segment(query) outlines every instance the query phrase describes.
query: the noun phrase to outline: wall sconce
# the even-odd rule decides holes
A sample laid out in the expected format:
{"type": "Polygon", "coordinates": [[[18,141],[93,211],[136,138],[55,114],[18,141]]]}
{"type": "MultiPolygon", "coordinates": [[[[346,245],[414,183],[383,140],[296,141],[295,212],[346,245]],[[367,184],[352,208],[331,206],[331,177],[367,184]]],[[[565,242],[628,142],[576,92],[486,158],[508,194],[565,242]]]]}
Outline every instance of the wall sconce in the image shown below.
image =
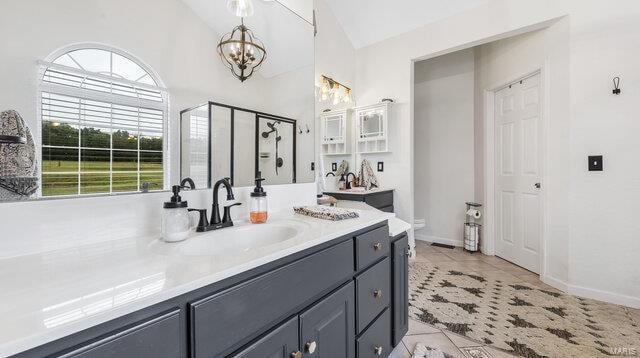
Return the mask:
{"type": "Polygon", "coordinates": [[[319,89],[319,94],[318,96],[320,101],[324,101],[331,100],[334,105],[341,103],[352,103],[353,101],[352,90],[348,87],[333,79],[324,75],[321,75],[321,81],[319,89]]]}

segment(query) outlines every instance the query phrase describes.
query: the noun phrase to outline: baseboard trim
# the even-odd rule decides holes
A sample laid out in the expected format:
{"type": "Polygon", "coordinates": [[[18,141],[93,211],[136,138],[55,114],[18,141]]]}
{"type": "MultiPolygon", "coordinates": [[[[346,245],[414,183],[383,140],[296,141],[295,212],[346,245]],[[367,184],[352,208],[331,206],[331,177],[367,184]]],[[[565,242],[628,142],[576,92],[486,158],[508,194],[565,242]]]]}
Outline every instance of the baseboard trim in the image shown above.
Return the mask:
{"type": "Polygon", "coordinates": [[[564,292],[577,296],[625,306],[637,309],[640,309],[640,298],[610,292],[576,285],[569,284],[556,278],[549,276],[544,276],[541,281],[564,292]]]}
{"type": "Polygon", "coordinates": [[[640,298],[636,297],[613,293],[608,291],[601,290],[574,285],[569,284],[568,287],[568,292],[574,295],[582,297],[594,299],[611,303],[625,306],[637,309],[640,309],[640,298]]]}
{"type": "Polygon", "coordinates": [[[568,292],[568,287],[567,283],[563,281],[553,277],[546,275],[548,276],[541,277],[542,281],[547,284],[555,288],[565,292],[568,292]]]}
{"type": "Polygon", "coordinates": [[[415,240],[424,241],[432,243],[436,243],[449,245],[458,247],[462,247],[463,245],[462,241],[460,240],[456,240],[445,238],[429,235],[417,232],[414,233],[415,240]]]}

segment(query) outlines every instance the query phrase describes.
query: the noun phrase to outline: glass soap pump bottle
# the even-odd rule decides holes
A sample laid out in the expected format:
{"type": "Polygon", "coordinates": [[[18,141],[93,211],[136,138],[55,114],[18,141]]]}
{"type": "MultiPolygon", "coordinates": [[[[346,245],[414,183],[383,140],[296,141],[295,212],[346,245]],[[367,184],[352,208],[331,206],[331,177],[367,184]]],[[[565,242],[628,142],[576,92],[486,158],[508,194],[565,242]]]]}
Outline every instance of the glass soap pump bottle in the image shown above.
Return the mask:
{"type": "Polygon", "coordinates": [[[250,193],[250,222],[254,224],[264,223],[267,221],[268,215],[267,194],[262,187],[262,183],[265,179],[261,177],[261,172],[258,172],[258,176],[255,180],[255,187],[252,193],[250,193]]]}
{"type": "Polygon", "coordinates": [[[194,182],[189,178],[185,178],[180,185],[176,185],[172,186],[173,195],[169,201],[164,203],[163,208],[161,225],[162,239],[166,242],[177,242],[185,240],[189,236],[190,222],[188,212],[188,205],[187,201],[183,201],[179,194],[181,189],[186,188],[194,189],[195,187],[194,182]],[[184,185],[189,183],[189,186],[184,185]]]}

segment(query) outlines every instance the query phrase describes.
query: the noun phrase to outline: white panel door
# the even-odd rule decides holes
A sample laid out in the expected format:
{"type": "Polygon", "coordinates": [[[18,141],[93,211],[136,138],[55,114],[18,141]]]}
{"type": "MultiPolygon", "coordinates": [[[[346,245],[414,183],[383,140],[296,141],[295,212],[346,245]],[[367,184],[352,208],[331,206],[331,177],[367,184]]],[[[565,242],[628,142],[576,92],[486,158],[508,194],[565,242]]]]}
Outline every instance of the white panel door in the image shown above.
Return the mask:
{"type": "Polygon", "coordinates": [[[537,74],[496,92],[495,103],[495,192],[496,214],[495,218],[496,238],[496,252],[498,256],[536,273],[540,273],[540,265],[542,192],[541,185],[542,136],[540,75],[537,74]]]}

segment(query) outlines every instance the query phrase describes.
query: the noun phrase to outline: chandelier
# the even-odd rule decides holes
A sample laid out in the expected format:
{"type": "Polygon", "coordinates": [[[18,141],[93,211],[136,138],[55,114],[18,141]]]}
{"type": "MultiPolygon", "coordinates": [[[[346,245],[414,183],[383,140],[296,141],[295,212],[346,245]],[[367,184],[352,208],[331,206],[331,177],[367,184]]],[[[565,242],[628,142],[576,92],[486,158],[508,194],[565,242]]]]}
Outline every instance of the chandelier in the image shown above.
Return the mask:
{"type": "Polygon", "coordinates": [[[324,75],[321,75],[321,81],[319,89],[319,97],[318,95],[320,101],[326,101],[330,99],[334,105],[341,103],[349,103],[353,102],[352,91],[350,88],[324,75]]]}
{"type": "Polygon", "coordinates": [[[221,39],[217,47],[218,53],[225,64],[238,79],[243,82],[251,76],[256,68],[260,66],[264,61],[266,57],[266,51],[261,41],[254,36],[252,31],[245,26],[242,18],[241,24],[233,29],[231,33],[225,34],[221,39]]]}

